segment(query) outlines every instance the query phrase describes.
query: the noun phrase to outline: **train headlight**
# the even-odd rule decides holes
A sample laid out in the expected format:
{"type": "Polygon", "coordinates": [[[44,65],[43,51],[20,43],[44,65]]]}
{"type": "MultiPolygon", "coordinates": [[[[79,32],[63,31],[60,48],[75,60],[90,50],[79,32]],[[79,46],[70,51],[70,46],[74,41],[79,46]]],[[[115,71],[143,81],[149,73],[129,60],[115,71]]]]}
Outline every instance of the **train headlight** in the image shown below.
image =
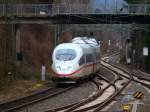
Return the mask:
{"type": "Polygon", "coordinates": [[[59,66],[56,67],[58,71],[61,71],[61,67],[59,66]]]}

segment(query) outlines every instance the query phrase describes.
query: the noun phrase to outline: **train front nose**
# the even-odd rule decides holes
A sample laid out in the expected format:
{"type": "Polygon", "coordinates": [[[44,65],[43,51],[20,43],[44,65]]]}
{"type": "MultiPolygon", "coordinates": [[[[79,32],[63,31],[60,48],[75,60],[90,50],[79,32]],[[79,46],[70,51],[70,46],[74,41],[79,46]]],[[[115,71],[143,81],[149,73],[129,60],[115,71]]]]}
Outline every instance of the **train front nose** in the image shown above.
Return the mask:
{"type": "Polygon", "coordinates": [[[60,65],[56,66],[56,72],[61,75],[65,75],[63,76],[67,75],[66,76],[72,72],[72,68],[74,67],[70,66],[65,66],[67,65],[59,66],[60,65]]]}
{"type": "Polygon", "coordinates": [[[72,68],[71,66],[63,66],[65,67],[61,67],[61,72],[68,74],[71,72],[72,68]]]}
{"type": "Polygon", "coordinates": [[[56,64],[52,66],[52,68],[54,72],[54,74],[53,75],[57,77],[69,77],[70,75],[71,73],[72,75],[73,70],[73,66],[74,65],[70,64],[64,63],[66,64],[56,64]]]}

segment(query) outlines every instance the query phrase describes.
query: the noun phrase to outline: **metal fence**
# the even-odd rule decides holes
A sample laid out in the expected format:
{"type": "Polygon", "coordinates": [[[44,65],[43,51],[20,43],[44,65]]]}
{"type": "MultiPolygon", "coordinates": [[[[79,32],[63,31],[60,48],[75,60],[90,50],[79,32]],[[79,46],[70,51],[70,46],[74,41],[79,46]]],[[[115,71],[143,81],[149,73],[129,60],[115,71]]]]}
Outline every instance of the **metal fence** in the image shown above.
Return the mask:
{"type": "Polygon", "coordinates": [[[97,8],[94,8],[88,4],[71,4],[67,5],[45,4],[0,4],[0,16],[10,16],[8,15],[15,16],[21,16],[19,17],[25,16],[29,17],[34,16],[49,16],[65,14],[129,14],[142,15],[149,14],[150,12],[150,5],[148,4],[135,4],[127,5],[123,6],[120,10],[118,7],[112,6],[111,5],[111,9],[110,6],[109,6],[103,7],[105,6],[100,6],[97,8]],[[103,11],[99,11],[101,10],[99,8],[100,8],[104,10],[103,11]],[[108,8],[106,7],[110,7],[108,8]]]}

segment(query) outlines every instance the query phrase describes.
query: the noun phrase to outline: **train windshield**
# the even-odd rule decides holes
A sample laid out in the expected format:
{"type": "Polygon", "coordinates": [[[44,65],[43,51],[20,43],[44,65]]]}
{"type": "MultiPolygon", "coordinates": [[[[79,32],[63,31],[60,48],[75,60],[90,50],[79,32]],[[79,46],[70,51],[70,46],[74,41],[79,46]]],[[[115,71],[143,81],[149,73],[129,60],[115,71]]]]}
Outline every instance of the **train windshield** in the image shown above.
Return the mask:
{"type": "Polygon", "coordinates": [[[56,55],[55,55],[57,60],[62,61],[69,61],[75,59],[75,58],[77,54],[75,50],[71,49],[61,49],[56,51],[56,55]]]}

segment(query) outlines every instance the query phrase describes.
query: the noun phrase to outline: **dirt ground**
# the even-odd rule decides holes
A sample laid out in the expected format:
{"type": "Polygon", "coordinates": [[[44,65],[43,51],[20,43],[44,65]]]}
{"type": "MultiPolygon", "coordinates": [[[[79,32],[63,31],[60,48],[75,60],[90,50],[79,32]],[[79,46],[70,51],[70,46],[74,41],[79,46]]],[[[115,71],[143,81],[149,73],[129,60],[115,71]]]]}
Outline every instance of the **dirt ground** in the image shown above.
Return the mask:
{"type": "Polygon", "coordinates": [[[16,80],[18,81],[13,81],[8,85],[6,85],[5,89],[1,90],[0,93],[0,102],[2,102],[12,100],[17,98],[20,97],[27,95],[29,95],[38,90],[46,87],[50,86],[50,82],[49,84],[43,82],[37,81],[32,81],[20,80],[16,80]]]}

